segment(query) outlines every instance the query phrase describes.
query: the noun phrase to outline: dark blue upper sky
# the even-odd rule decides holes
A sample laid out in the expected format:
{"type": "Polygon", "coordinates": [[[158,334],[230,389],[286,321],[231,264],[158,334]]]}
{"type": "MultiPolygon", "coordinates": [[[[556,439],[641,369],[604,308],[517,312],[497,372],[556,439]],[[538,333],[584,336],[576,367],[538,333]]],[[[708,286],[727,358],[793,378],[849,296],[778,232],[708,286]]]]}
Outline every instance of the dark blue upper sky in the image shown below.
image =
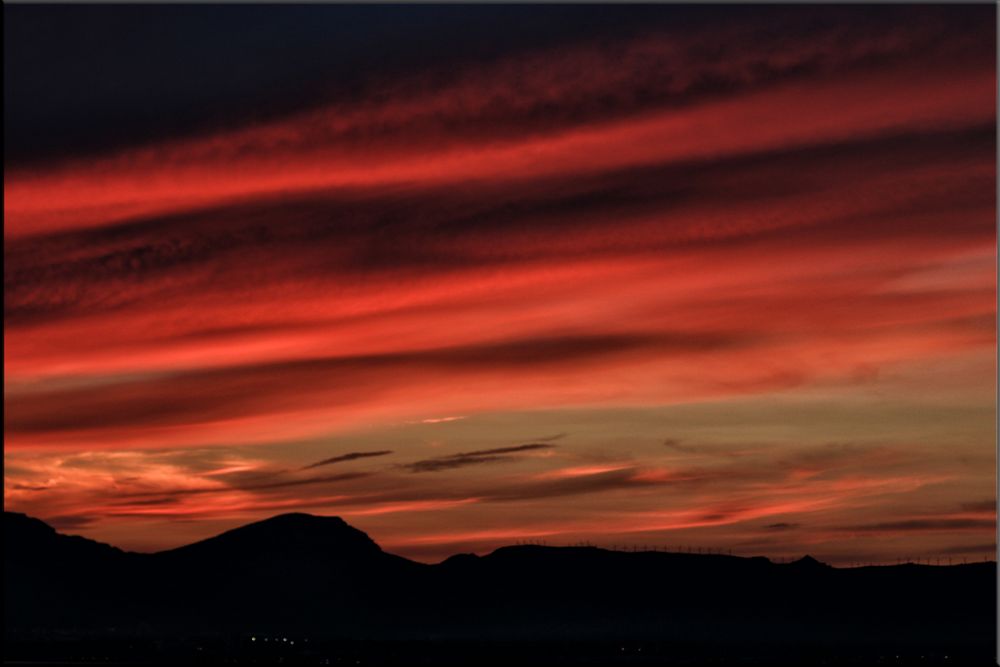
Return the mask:
{"type": "Polygon", "coordinates": [[[415,68],[446,67],[543,44],[551,45],[599,34],[610,37],[654,22],[664,27],[708,19],[711,12],[691,7],[623,7],[392,6],[254,5],[50,6],[6,5],[4,37],[5,146],[7,164],[60,154],[103,149],[168,134],[215,127],[351,95],[385,77],[396,78],[415,68]]]}
{"type": "MultiPolygon", "coordinates": [[[[366,92],[383,80],[405,78],[409,72],[431,70],[444,72],[480,60],[501,57],[515,51],[584,40],[614,41],[634,31],[701,31],[722,24],[764,19],[768,13],[802,14],[795,28],[799,32],[828,23],[830,11],[814,15],[814,8],[669,5],[492,6],[458,5],[129,5],[8,5],[4,6],[5,163],[9,166],[57,156],[107,150],[129,143],[224,126],[366,92]]],[[[858,25],[898,19],[898,8],[851,7],[858,25]]],[[[976,21],[976,13],[950,19],[976,21]]]]}

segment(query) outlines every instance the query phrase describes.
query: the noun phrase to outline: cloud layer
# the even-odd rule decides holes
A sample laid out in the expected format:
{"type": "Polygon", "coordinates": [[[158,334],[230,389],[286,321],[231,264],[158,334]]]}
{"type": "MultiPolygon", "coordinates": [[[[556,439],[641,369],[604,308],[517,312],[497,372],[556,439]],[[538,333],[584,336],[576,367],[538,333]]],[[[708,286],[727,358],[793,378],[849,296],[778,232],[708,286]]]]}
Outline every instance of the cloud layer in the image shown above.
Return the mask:
{"type": "MultiPolygon", "coordinates": [[[[980,504],[993,488],[974,473],[963,490],[950,486],[991,449],[995,331],[995,73],[994,7],[615,8],[603,26],[583,8],[540,8],[538,33],[477,40],[422,33],[399,41],[399,59],[355,45],[352,57],[370,62],[347,86],[346,66],[317,59],[297,94],[278,85],[256,118],[235,109],[250,94],[236,82],[205,117],[167,128],[146,118],[126,92],[117,102],[135,124],[120,131],[95,120],[88,140],[78,118],[53,113],[36,121],[66,128],[67,145],[13,150],[5,174],[5,500],[8,506],[107,534],[159,520],[197,520],[173,533],[177,540],[291,507],[367,517],[383,541],[423,557],[515,537],[694,532],[757,550],[825,543],[833,558],[849,555],[840,542],[892,534],[886,553],[941,535],[948,549],[984,544],[992,514],[980,504]],[[849,420],[864,400],[892,415],[937,409],[937,442],[911,449],[904,418],[885,417],[893,432],[838,446],[808,424],[753,430],[729,409],[743,400],[796,408],[804,400],[849,420]],[[689,405],[704,405],[724,433],[679,433],[651,418],[616,433],[554,415],[636,409],[650,415],[689,405]],[[491,420],[523,414],[522,427],[492,430],[491,420]],[[912,494],[929,487],[926,505],[912,494]]],[[[403,35],[373,8],[355,17],[364,34],[403,35]]],[[[174,91],[182,108],[197,104],[187,84],[164,76],[158,96],[174,91]]],[[[31,69],[24,45],[10,48],[15,71],[31,69]]],[[[12,123],[30,133],[32,114],[15,110],[12,123]]],[[[475,35],[490,22],[469,8],[475,35]]],[[[350,8],[316,8],[323,21],[350,8]]],[[[309,52],[311,32],[294,51],[309,52]]]]}

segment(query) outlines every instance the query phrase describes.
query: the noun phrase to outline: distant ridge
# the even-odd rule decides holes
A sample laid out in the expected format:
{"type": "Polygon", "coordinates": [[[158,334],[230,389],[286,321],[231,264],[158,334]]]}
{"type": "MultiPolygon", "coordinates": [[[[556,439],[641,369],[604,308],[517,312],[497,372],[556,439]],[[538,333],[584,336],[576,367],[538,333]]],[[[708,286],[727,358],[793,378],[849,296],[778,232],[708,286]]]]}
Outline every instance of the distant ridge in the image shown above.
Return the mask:
{"type": "Polygon", "coordinates": [[[943,645],[950,655],[993,655],[995,564],[987,563],[941,567],[833,568],[809,556],[781,566],[763,558],[654,552],[621,552],[589,547],[507,546],[483,556],[457,554],[436,565],[421,564],[384,552],[371,538],[339,518],[290,513],[240,527],[202,541],[156,554],[131,553],[85,538],[62,535],[43,522],[21,514],[4,512],[5,638],[27,648],[21,658],[37,658],[38,638],[107,640],[117,637],[181,638],[208,634],[245,640],[253,633],[308,635],[317,640],[568,642],[619,641],[674,643],[703,642],[710,650],[737,654],[748,646],[811,651],[827,645],[859,651],[930,651],[943,645]]]}

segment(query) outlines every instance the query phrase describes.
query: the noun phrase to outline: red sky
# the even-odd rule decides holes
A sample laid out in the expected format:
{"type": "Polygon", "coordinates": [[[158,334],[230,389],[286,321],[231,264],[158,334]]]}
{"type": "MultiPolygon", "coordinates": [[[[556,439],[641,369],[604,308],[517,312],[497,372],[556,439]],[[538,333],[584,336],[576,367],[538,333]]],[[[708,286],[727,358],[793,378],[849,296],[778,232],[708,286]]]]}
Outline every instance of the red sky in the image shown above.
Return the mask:
{"type": "Polygon", "coordinates": [[[141,550],[169,547],[286,510],[341,515],[392,551],[426,561],[521,540],[708,547],[781,557],[808,552],[837,563],[931,556],[978,559],[993,549],[996,332],[995,72],[992,7],[887,11],[876,23],[862,12],[788,10],[780,32],[765,21],[732,21],[688,33],[654,25],[605,37],[589,33],[372,81],[358,94],[198,131],[170,133],[123,146],[8,163],[5,178],[5,508],[38,516],[65,530],[141,550]],[[959,29],[981,15],[984,30],[959,29]]]}

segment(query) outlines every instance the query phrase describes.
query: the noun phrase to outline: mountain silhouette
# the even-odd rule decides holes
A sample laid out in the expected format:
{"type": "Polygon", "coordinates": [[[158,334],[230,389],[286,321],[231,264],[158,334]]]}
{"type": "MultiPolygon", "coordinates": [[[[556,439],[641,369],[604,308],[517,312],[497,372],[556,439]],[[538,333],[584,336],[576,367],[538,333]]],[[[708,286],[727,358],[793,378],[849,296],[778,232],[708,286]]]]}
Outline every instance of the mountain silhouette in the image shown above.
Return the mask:
{"type": "MultiPolygon", "coordinates": [[[[767,559],[681,553],[611,551],[593,547],[509,546],[482,556],[462,553],[430,566],[384,552],[371,538],[339,518],[287,513],[175,549],[151,554],[127,552],[89,539],[62,535],[37,518],[4,512],[5,640],[18,659],[39,659],[58,649],[62,658],[75,658],[73,646],[97,642],[106,650],[147,640],[179,643],[215,637],[231,652],[259,651],[256,637],[310,637],[313,645],[363,641],[369,652],[417,641],[420,651],[399,653],[399,665],[433,653],[442,665],[450,648],[469,645],[556,646],[575,655],[571,662],[600,654],[597,646],[627,648],[622,642],[682,655],[801,657],[830,651],[848,656],[900,655],[948,655],[951,661],[993,656],[995,563],[980,563],[947,567],[905,566],[840,569],[807,557],[785,565],[767,559]]],[[[510,662],[524,658],[491,649],[488,654],[510,662]]]]}
{"type": "Polygon", "coordinates": [[[827,564],[819,561],[808,554],[797,560],[789,563],[789,566],[798,569],[805,569],[816,570],[831,567],[827,564]]]}
{"type": "Polygon", "coordinates": [[[342,558],[369,557],[381,552],[381,548],[363,532],[351,526],[338,517],[323,517],[300,513],[291,513],[277,516],[231,530],[205,540],[162,553],[178,555],[183,554],[199,558],[230,557],[236,552],[255,551],[271,557],[306,552],[322,553],[325,557],[342,558]]]}
{"type": "Polygon", "coordinates": [[[302,586],[314,588],[327,581],[342,585],[349,572],[353,578],[367,572],[381,573],[417,567],[416,563],[385,552],[363,532],[352,527],[338,517],[320,517],[303,514],[286,514],[231,530],[214,537],[175,549],[154,554],[153,558],[161,569],[179,572],[185,577],[196,571],[216,582],[231,580],[240,588],[261,588],[266,580],[276,588],[287,589],[302,586]]]}

